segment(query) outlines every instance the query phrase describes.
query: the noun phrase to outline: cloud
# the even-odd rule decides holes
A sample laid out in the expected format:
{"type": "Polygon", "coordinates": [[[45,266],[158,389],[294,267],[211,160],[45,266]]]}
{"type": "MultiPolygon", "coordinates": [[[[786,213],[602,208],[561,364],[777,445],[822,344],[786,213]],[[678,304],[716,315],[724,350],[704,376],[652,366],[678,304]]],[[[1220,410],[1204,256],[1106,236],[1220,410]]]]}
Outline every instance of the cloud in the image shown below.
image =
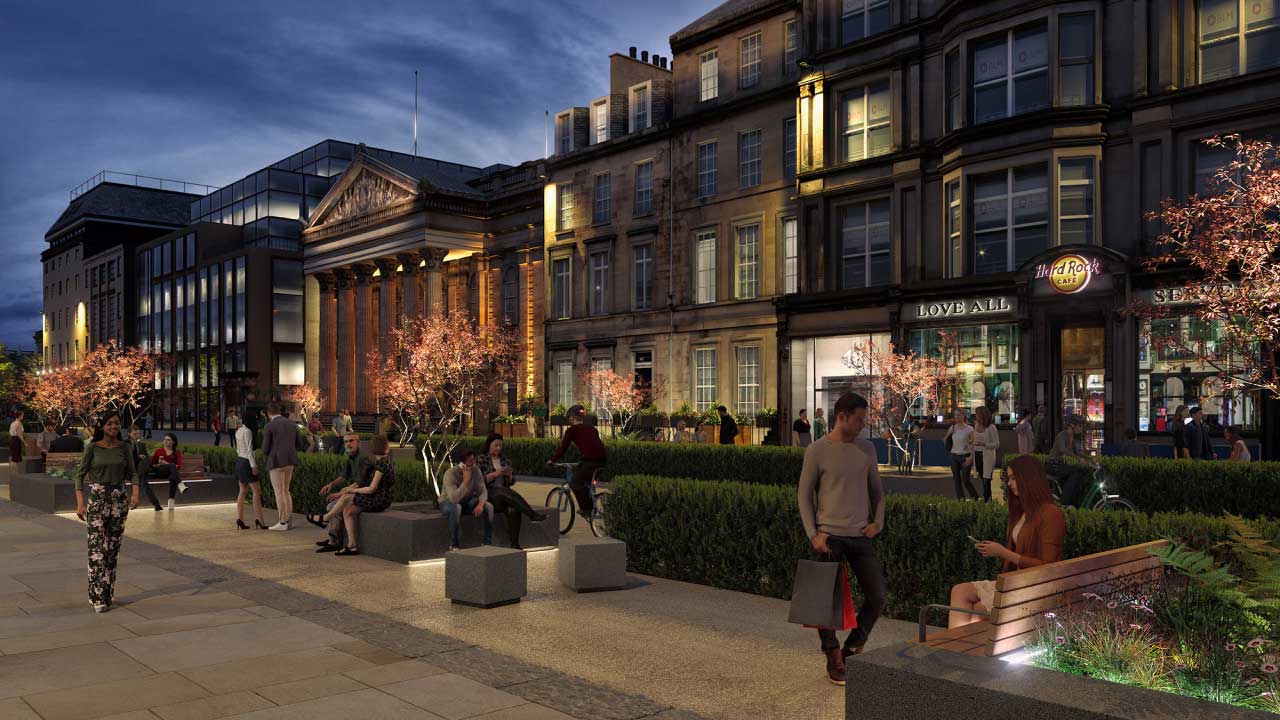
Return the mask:
{"type": "Polygon", "coordinates": [[[224,185],[328,137],[407,151],[412,145],[413,70],[421,72],[419,147],[421,153],[467,164],[517,163],[543,154],[544,111],[579,105],[602,94],[608,80],[608,55],[632,45],[666,54],[668,35],[718,4],[718,0],[589,3],[581,0],[422,0],[352,4],[328,0],[189,4],[150,0],[118,4],[73,0],[60,3],[6,3],[0,37],[0,123],[9,141],[0,171],[0,226],[6,254],[0,277],[0,342],[28,346],[39,324],[42,236],[66,206],[69,189],[103,169],[224,185]]]}

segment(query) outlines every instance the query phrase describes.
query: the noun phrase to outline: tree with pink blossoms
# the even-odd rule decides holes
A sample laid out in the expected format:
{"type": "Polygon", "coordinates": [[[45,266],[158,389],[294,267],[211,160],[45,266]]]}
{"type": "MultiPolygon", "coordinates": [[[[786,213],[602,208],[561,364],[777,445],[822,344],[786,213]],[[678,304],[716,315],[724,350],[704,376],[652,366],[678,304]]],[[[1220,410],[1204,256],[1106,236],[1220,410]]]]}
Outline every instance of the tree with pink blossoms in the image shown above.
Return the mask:
{"type": "Polygon", "coordinates": [[[111,340],[86,353],[79,364],[47,372],[32,379],[28,386],[29,403],[39,411],[63,423],[74,418],[90,427],[95,419],[109,413],[119,413],[126,427],[149,407],[153,392],[158,362],[158,357],[136,346],[122,347],[111,340]]]}
{"type": "Polygon", "coordinates": [[[384,359],[377,350],[369,354],[367,365],[371,383],[383,410],[393,418],[400,431],[402,448],[412,440],[416,431],[424,434],[421,453],[426,473],[439,494],[441,473],[469,427],[477,406],[492,399],[502,378],[510,376],[517,353],[517,342],[508,328],[474,324],[464,311],[456,311],[447,315],[436,314],[426,317],[404,318],[399,328],[392,330],[389,339],[391,353],[384,359]]]}
{"type": "Polygon", "coordinates": [[[625,433],[632,429],[632,424],[636,415],[645,404],[646,398],[645,389],[637,386],[633,377],[621,375],[610,368],[600,367],[592,367],[580,373],[580,380],[587,390],[597,417],[612,419],[616,413],[620,421],[613,431],[616,436],[619,428],[625,433]]]}
{"type": "Polygon", "coordinates": [[[285,398],[299,413],[304,423],[308,423],[313,416],[322,408],[323,399],[318,387],[307,383],[293,387],[287,394],[285,398]]]}
{"type": "Polygon", "coordinates": [[[1244,140],[1232,135],[1204,141],[1209,147],[1234,149],[1235,157],[1214,172],[1205,195],[1193,195],[1184,203],[1166,200],[1159,211],[1148,215],[1148,220],[1161,223],[1164,229],[1144,267],[1150,271],[1191,270],[1199,277],[1195,283],[1180,289],[1180,307],[1140,302],[1131,304],[1131,311],[1148,322],[1192,313],[1210,332],[1174,333],[1145,333],[1153,348],[1168,348],[1218,373],[1223,392],[1261,391],[1280,398],[1280,373],[1276,352],[1280,343],[1280,173],[1276,146],[1269,142],[1244,140]]]}

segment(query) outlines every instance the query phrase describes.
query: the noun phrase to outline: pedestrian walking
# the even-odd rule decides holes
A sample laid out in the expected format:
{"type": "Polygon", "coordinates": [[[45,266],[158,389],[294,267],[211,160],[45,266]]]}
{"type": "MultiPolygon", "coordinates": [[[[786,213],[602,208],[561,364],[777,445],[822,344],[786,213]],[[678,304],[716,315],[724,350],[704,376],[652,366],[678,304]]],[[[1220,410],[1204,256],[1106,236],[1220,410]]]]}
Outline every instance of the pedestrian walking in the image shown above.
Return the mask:
{"type": "Polygon", "coordinates": [[[236,409],[233,407],[228,409],[226,419],[223,425],[224,432],[227,434],[229,443],[234,447],[236,434],[239,428],[243,426],[243,422],[236,409]]]}
{"type": "Polygon", "coordinates": [[[112,604],[118,554],[129,510],[137,507],[139,500],[139,487],[132,453],[127,444],[120,440],[121,421],[118,414],[109,412],[102,427],[102,435],[89,444],[75,474],[76,514],[87,526],[88,574],[88,597],[95,611],[101,613],[109,610],[112,604]],[[84,492],[88,484],[88,499],[84,492]]]}
{"type": "Polygon", "coordinates": [[[268,407],[269,420],[264,431],[263,442],[263,451],[266,456],[270,478],[278,511],[278,521],[270,530],[285,531],[289,530],[291,525],[292,505],[290,486],[294,469],[299,462],[297,451],[297,426],[282,415],[282,409],[279,402],[271,402],[268,407]]]}
{"type": "Polygon", "coordinates": [[[975,411],[975,423],[970,438],[970,461],[977,472],[978,480],[982,487],[983,501],[990,502],[992,495],[992,482],[1000,443],[998,431],[994,424],[991,410],[985,406],[979,406],[975,411]]]}
{"type": "Polygon", "coordinates": [[[813,432],[813,439],[817,440],[826,435],[827,431],[823,408],[820,407],[815,409],[814,417],[812,426],[813,432]]]}
{"type": "Polygon", "coordinates": [[[9,429],[9,447],[10,463],[16,464],[21,462],[23,453],[24,442],[25,442],[23,421],[24,417],[24,410],[18,409],[15,413],[15,418],[11,423],[9,429]]]}
{"type": "Polygon", "coordinates": [[[216,415],[212,418],[213,442],[215,447],[220,446],[220,444],[222,433],[222,423],[220,418],[216,415]]]}
{"type": "Polygon", "coordinates": [[[1186,405],[1178,405],[1168,423],[1169,430],[1174,448],[1175,459],[1182,459],[1190,457],[1186,439],[1186,427],[1188,423],[1187,409],[1186,405]]]}
{"type": "Polygon", "coordinates": [[[1187,451],[1191,459],[1208,460],[1216,459],[1213,449],[1208,429],[1205,424],[1203,411],[1200,406],[1193,406],[1190,411],[1191,415],[1191,422],[1186,425],[1186,436],[1187,451]]]}
{"type": "Polygon", "coordinates": [[[957,409],[954,414],[954,421],[944,437],[944,443],[949,442],[950,463],[956,499],[964,500],[968,497],[976,499],[978,495],[970,480],[972,467],[971,446],[973,427],[968,424],[965,412],[961,409],[957,409]]]}
{"type": "Polygon", "coordinates": [[[1015,428],[1015,434],[1017,441],[1019,454],[1029,454],[1034,452],[1036,448],[1035,433],[1033,422],[1034,417],[1027,408],[1022,408],[1019,422],[1015,428]]]}
{"type": "Polygon", "coordinates": [[[862,651],[887,601],[886,578],[873,541],[884,527],[885,499],[874,446],[860,437],[867,420],[868,402],[856,393],[844,393],[836,403],[830,433],[806,448],[798,487],[798,501],[802,523],[814,549],[829,560],[847,563],[856,578],[863,597],[863,605],[858,609],[856,628],[850,631],[841,647],[834,630],[819,630],[821,648],[827,659],[828,678],[837,685],[845,685],[845,659],[862,651]]]}
{"type": "Polygon", "coordinates": [[[726,407],[722,405],[717,407],[717,411],[720,417],[719,436],[719,444],[724,445],[734,445],[738,432],[737,424],[733,417],[729,414],[726,407]]]}

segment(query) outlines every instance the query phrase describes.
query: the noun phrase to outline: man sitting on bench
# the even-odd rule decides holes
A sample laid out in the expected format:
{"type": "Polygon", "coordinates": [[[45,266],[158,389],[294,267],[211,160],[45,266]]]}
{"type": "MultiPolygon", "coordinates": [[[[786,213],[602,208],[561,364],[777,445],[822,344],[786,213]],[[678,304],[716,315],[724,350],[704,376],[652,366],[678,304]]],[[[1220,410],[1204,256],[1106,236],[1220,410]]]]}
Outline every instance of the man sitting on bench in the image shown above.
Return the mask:
{"type": "MultiPolygon", "coordinates": [[[[1043,464],[1033,456],[1021,455],[1010,461],[1006,469],[1009,494],[1006,544],[985,540],[976,542],[975,549],[985,557],[997,557],[1003,560],[1002,572],[1006,572],[1061,561],[1065,535],[1065,517],[1053,499],[1043,464]]],[[[990,611],[995,592],[995,582],[989,579],[957,584],[951,591],[950,605],[954,608],[971,609],[984,613],[990,611]]],[[[953,609],[949,614],[948,627],[953,628],[981,620],[980,616],[953,609]]]]}
{"type": "Polygon", "coordinates": [[[60,436],[51,442],[49,448],[49,453],[84,453],[84,440],[74,434],[71,427],[65,425],[60,428],[61,432],[60,436]]]}

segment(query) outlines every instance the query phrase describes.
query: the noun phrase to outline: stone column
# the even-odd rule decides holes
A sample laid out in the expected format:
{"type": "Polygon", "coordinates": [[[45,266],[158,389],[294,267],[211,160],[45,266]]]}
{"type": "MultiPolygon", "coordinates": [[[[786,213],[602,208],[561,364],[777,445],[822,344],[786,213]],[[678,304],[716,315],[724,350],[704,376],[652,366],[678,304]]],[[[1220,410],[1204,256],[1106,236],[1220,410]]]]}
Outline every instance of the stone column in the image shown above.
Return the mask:
{"type": "Polygon", "coordinates": [[[319,338],[319,371],[318,386],[322,396],[325,412],[332,412],[336,411],[336,346],[335,279],[332,273],[319,273],[316,277],[320,290],[319,303],[319,321],[320,325],[319,338]]]}
{"type": "Polygon", "coordinates": [[[355,279],[354,302],[354,368],[355,394],[353,411],[372,412],[375,408],[375,402],[370,391],[368,367],[368,355],[376,344],[373,335],[376,329],[372,315],[371,281],[374,267],[366,265],[359,265],[352,268],[355,279]]]}
{"type": "Polygon", "coordinates": [[[421,258],[418,254],[410,253],[397,255],[401,268],[402,298],[402,315],[407,318],[417,317],[423,310],[421,302],[422,295],[421,282],[421,275],[419,265],[421,258]]]}
{"type": "Polygon", "coordinates": [[[335,271],[337,283],[337,307],[338,311],[336,353],[337,363],[336,396],[338,409],[345,409],[351,412],[355,410],[355,336],[354,331],[355,317],[354,278],[349,268],[335,271]]]}
{"type": "Polygon", "coordinates": [[[443,296],[444,292],[443,275],[443,262],[447,252],[444,248],[427,248],[419,252],[425,262],[426,278],[426,315],[439,314],[443,308],[443,296]]]}
{"type": "Polygon", "coordinates": [[[381,358],[385,359],[390,355],[391,341],[390,336],[391,332],[397,325],[398,320],[395,316],[394,280],[393,276],[396,264],[395,260],[385,259],[380,259],[375,262],[380,273],[379,294],[380,301],[378,323],[378,344],[381,358]]]}

